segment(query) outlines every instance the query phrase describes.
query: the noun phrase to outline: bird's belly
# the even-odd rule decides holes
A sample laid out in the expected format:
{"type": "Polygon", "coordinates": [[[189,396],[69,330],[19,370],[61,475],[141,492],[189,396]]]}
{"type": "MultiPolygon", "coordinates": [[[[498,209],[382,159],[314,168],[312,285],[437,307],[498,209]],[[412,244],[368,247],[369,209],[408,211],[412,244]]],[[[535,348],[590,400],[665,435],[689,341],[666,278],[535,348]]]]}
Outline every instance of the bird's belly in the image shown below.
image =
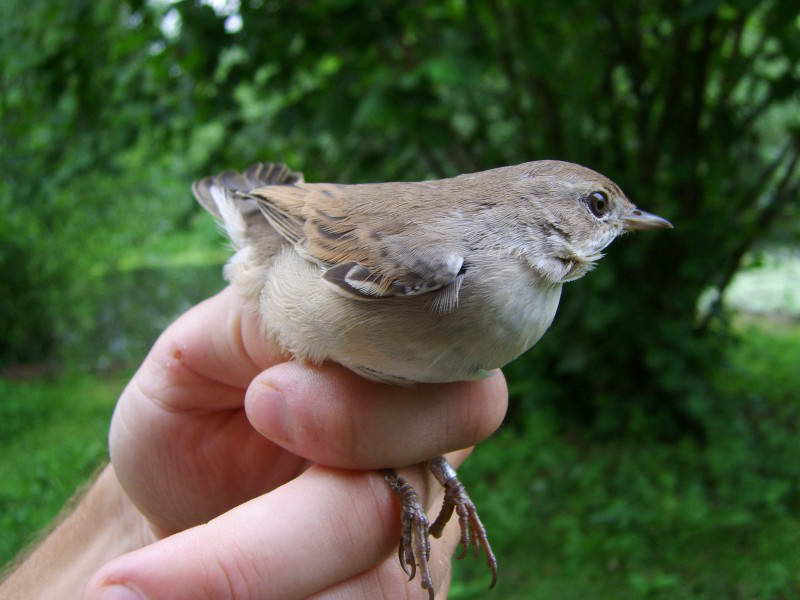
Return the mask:
{"type": "Polygon", "coordinates": [[[560,287],[544,283],[521,265],[513,264],[514,277],[503,277],[504,289],[495,288],[497,284],[465,281],[458,308],[450,313],[440,314],[431,310],[431,298],[427,295],[409,298],[357,301],[339,295],[320,283],[319,268],[288,255],[275,263],[273,269],[280,271],[269,277],[261,296],[261,311],[268,329],[281,345],[299,358],[314,361],[333,360],[369,378],[394,383],[455,381],[479,378],[492,369],[502,367],[536,343],[552,322],[560,296],[560,287]]]}

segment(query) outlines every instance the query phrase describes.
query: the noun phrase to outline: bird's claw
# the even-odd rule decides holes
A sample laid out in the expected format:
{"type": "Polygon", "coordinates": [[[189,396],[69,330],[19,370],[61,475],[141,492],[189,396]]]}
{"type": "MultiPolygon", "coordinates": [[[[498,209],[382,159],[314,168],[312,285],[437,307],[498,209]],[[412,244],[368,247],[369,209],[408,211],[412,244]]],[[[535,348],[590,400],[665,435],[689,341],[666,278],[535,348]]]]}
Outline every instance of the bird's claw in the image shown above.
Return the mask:
{"type": "Polygon", "coordinates": [[[431,470],[445,488],[445,496],[441,511],[430,528],[430,534],[437,538],[442,535],[445,526],[455,511],[459,521],[461,535],[460,540],[461,551],[457,559],[465,557],[471,545],[476,558],[481,550],[485,553],[492,577],[489,589],[493,588],[497,581],[497,561],[489,542],[486,530],[479,517],[476,506],[471,500],[464,487],[455,475],[455,471],[447,463],[444,458],[440,457],[429,462],[431,470]]]}
{"type": "Polygon", "coordinates": [[[431,551],[429,535],[430,529],[428,518],[416,492],[410,484],[393,470],[385,470],[384,475],[391,488],[398,494],[401,504],[401,538],[398,550],[398,556],[402,569],[409,577],[409,581],[413,580],[419,567],[422,588],[428,591],[429,600],[434,600],[434,588],[429,564],[431,551]]]}
{"type": "Polygon", "coordinates": [[[422,588],[428,591],[429,600],[434,600],[434,589],[429,565],[431,550],[429,535],[440,538],[447,523],[455,512],[459,520],[461,553],[457,558],[464,558],[471,546],[476,557],[483,550],[492,574],[491,589],[497,583],[497,561],[489,543],[486,530],[479,517],[475,505],[458,479],[454,470],[442,456],[428,462],[429,468],[445,489],[445,496],[441,511],[434,522],[430,525],[424,509],[414,488],[391,468],[383,471],[387,482],[400,499],[401,507],[401,538],[398,550],[398,557],[402,568],[411,582],[414,578],[419,567],[422,588]]]}

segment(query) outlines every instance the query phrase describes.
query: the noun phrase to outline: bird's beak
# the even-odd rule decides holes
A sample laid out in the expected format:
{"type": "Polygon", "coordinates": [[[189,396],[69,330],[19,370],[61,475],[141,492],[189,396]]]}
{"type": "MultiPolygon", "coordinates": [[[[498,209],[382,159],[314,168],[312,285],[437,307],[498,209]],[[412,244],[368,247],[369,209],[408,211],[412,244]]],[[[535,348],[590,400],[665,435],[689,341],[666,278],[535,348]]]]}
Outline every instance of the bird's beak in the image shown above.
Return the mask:
{"type": "Polygon", "coordinates": [[[623,218],[624,222],[625,230],[633,230],[671,229],[675,227],[667,220],[654,214],[636,208],[627,216],[623,218]]]}

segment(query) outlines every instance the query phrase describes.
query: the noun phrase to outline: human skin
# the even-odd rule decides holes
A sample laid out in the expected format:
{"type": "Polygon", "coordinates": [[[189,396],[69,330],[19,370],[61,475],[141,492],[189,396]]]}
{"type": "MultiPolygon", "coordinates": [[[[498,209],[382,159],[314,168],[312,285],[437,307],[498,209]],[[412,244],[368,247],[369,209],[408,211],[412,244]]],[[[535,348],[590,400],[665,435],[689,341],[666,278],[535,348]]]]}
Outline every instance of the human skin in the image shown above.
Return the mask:
{"type": "MultiPolygon", "coordinates": [[[[264,338],[256,318],[244,310],[238,296],[228,289],[190,310],[164,332],[118,401],[109,436],[112,461],[73,511],[0,587],[2,597],[72,598],[103,599],[347,598],[418,597],[421,592],[400,570],[395,550],[399,535],[398,502],[377,472],[360,470],[413,465],[441,453],[458,465],[472,446],[495,430],[505,413],[507,391],[500,373],[481,381],[399,388],[367,381],[336,365],[310,366],[291,361],[264,338]]],[[[433,546],[432,570],[442,598],[449,581],[450,558],[459,535],[455,522],[433,546]]],[[[403,472],[421,493],[429,510],[434,513],[442,495],[440,487],[416,466],[403,472]]]]}

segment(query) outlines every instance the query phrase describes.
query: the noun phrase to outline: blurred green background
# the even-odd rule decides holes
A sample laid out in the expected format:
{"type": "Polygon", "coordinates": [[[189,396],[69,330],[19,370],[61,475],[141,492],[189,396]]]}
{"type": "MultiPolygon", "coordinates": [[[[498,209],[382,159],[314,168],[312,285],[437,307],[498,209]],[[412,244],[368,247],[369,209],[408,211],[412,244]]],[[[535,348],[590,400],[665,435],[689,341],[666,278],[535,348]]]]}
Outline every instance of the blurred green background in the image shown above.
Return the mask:
{"type": "MultiPolygon", "coordinates": [[[[480,447],[463,471],[500,559],[500,587],[488,598],[779,599],[800,597],[800,251],[800,64],[800,7],[795,0],[452,1],[88,1],[5,0],[0,7],[0,287],[0,563],[12,559],[105,457],[105,433],[115,397],[156,336],[180,312],[223,286],[220,268],[229,252],[209,217],[194,204],[188,185],[199,176],[261,160],[283,160],[313,181],[357,182],[432,178],[542,158],[584,163],[619,182],[634,202],[675,222],[675,231],[630,236],[616,242],[595,272],[566,288],[555,324],[539,345],[507,369],[514,401],[505,428],[480,447]]],[[[482,560],[460,562],[451,598],[484,598],[487,579],[482,560]]]]}

